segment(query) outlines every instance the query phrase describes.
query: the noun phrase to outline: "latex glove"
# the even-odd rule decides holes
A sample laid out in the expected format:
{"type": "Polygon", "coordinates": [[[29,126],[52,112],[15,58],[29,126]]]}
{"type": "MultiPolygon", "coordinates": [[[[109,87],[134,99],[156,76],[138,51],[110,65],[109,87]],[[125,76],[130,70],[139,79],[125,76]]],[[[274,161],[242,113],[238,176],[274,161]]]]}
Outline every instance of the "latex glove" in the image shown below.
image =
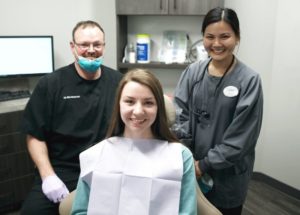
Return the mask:
{"type": "Polygon", "coordinates": [[[58,175],[50,175],[43,179],[42,186],[42,190],[43,192],[49,200],[55,203],[61,202],[69,193],[69,191],[66,186],[61,180],[61,179],[56,176],[58,175]]]}

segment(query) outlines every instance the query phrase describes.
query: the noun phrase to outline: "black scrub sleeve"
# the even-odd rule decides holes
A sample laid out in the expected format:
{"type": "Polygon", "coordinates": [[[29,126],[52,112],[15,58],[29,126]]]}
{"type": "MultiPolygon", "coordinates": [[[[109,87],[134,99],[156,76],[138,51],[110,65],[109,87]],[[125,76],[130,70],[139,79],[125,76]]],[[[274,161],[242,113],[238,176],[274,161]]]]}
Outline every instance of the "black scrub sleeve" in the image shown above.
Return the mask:
{"type": "Polygon", "coordinates": [[[50,112],[51,104],[51,97],[48,92],[48,86],[46,77],[43,77],[38,83],[31,96],[28,102],[24,111],[23,118],[21,125],[21,131],[26,134],[29,134],[42,141],[46,140],[45,139],[45,132],[49,124],[51,116],[50,112]]]}

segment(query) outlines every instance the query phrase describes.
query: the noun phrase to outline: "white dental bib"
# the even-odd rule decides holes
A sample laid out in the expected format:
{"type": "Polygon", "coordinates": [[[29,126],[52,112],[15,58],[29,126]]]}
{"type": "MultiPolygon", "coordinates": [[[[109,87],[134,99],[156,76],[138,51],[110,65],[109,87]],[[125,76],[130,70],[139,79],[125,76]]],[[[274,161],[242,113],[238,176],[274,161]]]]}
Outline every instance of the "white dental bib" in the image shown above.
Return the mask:
{"type": "Polygon", "coordinates": [[[178,215],[179,209],[181,183],[183,172],[182,149],[181,144],[174,143],[170,144],[168,142],[159,140],[137,140],[119,137],[112,137],[94,146],[80,154],[81,172],[80,176],[90,187],[90,192],[88,210],[88,214],[107,215],[178,215]]]}

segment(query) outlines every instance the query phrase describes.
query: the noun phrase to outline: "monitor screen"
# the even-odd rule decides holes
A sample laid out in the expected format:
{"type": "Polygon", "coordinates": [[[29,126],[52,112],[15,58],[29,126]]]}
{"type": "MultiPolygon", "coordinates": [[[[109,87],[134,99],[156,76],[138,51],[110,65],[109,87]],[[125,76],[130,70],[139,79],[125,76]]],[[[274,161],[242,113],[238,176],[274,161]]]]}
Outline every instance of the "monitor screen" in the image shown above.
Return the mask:
{"type": "Polygon", "coordinates": [[[53,36],[0,36],[0,77],[27,76],[32,76],[45,74],[50,73],[54,71],[54,64],[53,41],[53,36]]]}

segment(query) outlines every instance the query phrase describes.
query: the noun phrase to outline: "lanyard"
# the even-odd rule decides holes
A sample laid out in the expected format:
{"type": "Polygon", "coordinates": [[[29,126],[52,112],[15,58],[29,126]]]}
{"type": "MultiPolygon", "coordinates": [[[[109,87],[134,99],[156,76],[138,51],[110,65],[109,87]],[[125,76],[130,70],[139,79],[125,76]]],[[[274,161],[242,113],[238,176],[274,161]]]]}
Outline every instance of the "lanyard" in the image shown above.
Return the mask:
{"type": "MultiPolygon", "coordinates": [[[[190,93],[192,109],[193,114],[197,115],[198,120],[196,121],[201,122],[207,122],[210,118],[210,110],[207,110],[207,103],[209,99],[208,90],[209,87],[207,81],[205,84],[203,81],[203,85],[202,88],[204,92],[203,92],[201,96],[202,98],[198,99],[203,103],[198,107],[197,107],[196,103],[193,102],[194,97],[198,96],[197,95],[197,91],[194,96],[194,90],[196,89],[200,89],[200,86],[196,87],[196,85],[200,83],[204,78],[206,71],[208,74],[208,66],[212,59],[210,59],[208,63],[206,65],[200,77],[197,81],[193,83],[190,93]]],[[[224,78],[232,66],[234,62],[235,58],[233,54],[233,56],[232,61],[226,69],[220,80],[218,82],[215,88],[213,96],[216,96],[216,93],[222,82],[224,78]]]]}

